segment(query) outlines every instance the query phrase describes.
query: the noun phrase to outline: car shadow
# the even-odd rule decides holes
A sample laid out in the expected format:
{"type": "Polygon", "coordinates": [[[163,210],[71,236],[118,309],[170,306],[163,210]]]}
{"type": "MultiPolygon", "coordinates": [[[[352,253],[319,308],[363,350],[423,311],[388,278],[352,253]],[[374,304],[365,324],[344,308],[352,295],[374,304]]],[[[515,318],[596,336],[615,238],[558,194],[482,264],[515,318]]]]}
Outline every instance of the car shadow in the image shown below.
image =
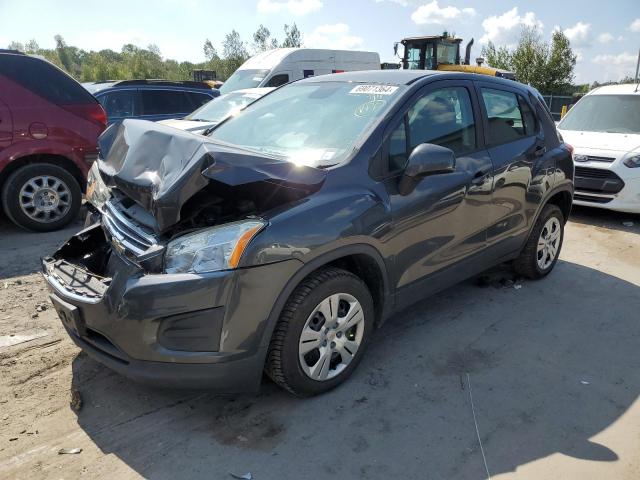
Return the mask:
{"type": "Polygon", "coordinates": [[[0,216],[0,279],[3,279],[25,275],[40,271],[40,258],[51,254],[64,242],[83,227],[82,213],[85,209],[81,209],[81,213],[77,219],[61,230],[41,233],[24,230],[11,222],[5,216],[0,216]]]}
{"type": "Polygon", "coordinates": [[[609,229],[640,234],[640,215],[611,211],[603,209],[573,205],[569,220],[574,223],[599,227],[609,229]]]}
{"type": "Polygon", "coordinates": [[[85,403],[77,418],[80,426],[104,454],[113,454],[143,477],[158,479],[191,478],[229,478],[229,472],[265,479],[335,478],[484,478],[486,474],[476,432],[480,434],[490,475],[513,471],[520,466],[556,453],[593,462],[617,462],[620,454],[592,438],[613,425],[637,399],[640,392],[637,347],[640,336],[640,286],[574,263],[560,261],[552,274],[542,281],[480,287],[470,280],[419,303],[388,320],[375,334],[366,356],[347,383],[326,395],[309,399],[295,399],[266,380],[258,396],[223,397],[203,392],[167,391],[140,386],[110,371],[81,353],[73,362],[73,388],[80,390],[85,403]]]}

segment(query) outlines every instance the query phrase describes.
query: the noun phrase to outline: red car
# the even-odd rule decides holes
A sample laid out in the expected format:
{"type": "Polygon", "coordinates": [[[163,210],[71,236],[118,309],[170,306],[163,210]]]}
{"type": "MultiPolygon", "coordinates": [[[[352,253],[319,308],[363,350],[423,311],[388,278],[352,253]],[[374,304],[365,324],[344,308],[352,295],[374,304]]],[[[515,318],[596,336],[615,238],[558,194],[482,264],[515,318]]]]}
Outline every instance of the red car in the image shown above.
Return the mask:
{"type": "Polygon", "coordinates": [[[97,158],[97,139],[106,126],[106,113],[94,97],[70,76],[46,60],[14,51],[0,50],[0,202],[7,216],[17,225],[33,231],[50,231],[60,228],[76,218],[80,207],[87,174],[92,162],[97,158]]]}

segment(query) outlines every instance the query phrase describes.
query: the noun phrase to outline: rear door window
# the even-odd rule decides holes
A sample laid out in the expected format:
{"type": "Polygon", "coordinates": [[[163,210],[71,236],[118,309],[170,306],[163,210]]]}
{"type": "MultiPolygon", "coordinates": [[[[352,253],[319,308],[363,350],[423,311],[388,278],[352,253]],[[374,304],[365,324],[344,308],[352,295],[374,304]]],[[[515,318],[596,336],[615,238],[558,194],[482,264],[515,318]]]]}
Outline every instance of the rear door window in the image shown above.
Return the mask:
{"type": "Polygon", "coordinates": [[[489,143],[493,145],[497,145],[517,140],[524,137],[530,136],[535,134],[537,130],[537,122],[534,113],[524,99],[514,93],[506,91],[486,88],[482,88],[482,97],[487,114],[489,143]]]}
{"type": "Polygon", "coordinates": [[[57,105],[90,104],[96,101],[90,93],[71,77],[52,64],[44,60],[26,55],[2,54],[0,58],[0,73],[19,85],[29,90],[35,94],[57,105]]]}
{"type": "Polygon", "coordinates": [[[142,115],[168,115],[182,113],[188,113],[192,111],[191,102],[186,92],[174,90],[140,90],[142,106],[142,115]]]}
{"type": "Polygon", "coordinates": [[[109,119],[113,120],[117,118],[128,118],[136,115],[135,106],[136,94],[136,90],[121,90],[107,93],[99,97],[99,101],[104,108],[109,119]]]}

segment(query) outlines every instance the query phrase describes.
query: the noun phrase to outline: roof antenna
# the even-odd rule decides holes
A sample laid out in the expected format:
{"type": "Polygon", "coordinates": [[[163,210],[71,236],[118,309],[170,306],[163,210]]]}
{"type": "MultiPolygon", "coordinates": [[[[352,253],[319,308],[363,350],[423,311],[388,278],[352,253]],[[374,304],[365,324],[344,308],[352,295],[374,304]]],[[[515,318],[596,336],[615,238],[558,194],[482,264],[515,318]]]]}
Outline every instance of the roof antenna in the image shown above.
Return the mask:
{"type": "Polygon", "coordinates": [[[640,50],[639,48],[638,55],[638,59],[636,68],[635,79],[636,87],[633,93],[638,92],[638,87],[640,87],[639,77],[640,63],[640,50]]]}

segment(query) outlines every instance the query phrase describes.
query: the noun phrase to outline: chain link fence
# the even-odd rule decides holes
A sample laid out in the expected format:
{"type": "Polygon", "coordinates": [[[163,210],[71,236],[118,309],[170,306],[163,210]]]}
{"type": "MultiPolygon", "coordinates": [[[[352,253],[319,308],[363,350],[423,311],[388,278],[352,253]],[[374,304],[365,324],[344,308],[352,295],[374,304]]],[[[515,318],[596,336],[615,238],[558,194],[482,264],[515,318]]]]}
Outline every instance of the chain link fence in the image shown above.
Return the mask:
{"type": "Polygon", "coordinates": [[[573,103],[573,97],[564,95],[542,95],[553,116],[554,120],[558,121],[560,120],[561,112],[564,105],[568,106],[573,103]]]}

